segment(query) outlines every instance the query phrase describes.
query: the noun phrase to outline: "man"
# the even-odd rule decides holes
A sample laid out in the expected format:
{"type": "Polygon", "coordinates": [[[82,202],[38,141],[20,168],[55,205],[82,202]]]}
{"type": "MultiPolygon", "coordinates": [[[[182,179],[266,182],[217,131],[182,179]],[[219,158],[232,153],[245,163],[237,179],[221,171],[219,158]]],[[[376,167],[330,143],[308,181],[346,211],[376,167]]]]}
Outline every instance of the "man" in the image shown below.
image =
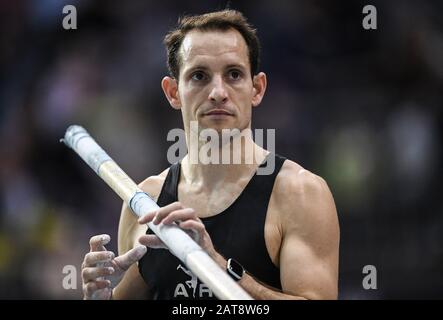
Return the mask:
{"type": "MultiPolygon", "coordinates": [[[[194,163],[190,154],[157,176],[148,177],[139,186],[158,202],[160,209],[137,220],[124,203],[121,215],[118,242],[120,256],[116,257],[104,247],[111,239],[108,235],[93,236],[90,241],[91,251],[85,257],[82,268],[84,298],[115,299],[153,298],[158,299],[211,298],[213,293],[167,250],[156,236],[147,230],[146,222],[170,224],[176,222],[183,229],[194,233],[200,246],[226,271],[228,263],[235,271],[233,277],[254,299],[337,299],[338,283],[339,226],[333,198],[324,180],[291,161],[271,153],[255,144],[250,135],[244,135],[241,141],[242,148],[234,150],[232,140],[221,145],[219,149],[240,152],[242,161],[253,154],[253,161],[230,165],[194,163]],[[268,162],[273,157],[276,169],[269,175],[257,175],[257,170],[268,162]]],[[[265,93],[267,83],[266,74],[258,72],[259,43],[255,32],[239,12],[230,10],[183,18],[176,29],[170,32],[165,39],[171,76],[163,78],[161,86],[171,106],[181,111],[188,144],[192,128],[191,121],[197,121],[201,130],[211,128],[220,133],[224,129],[238,129],[243,132],[250,128],[252,108],[259,105],[265,93]]]]}

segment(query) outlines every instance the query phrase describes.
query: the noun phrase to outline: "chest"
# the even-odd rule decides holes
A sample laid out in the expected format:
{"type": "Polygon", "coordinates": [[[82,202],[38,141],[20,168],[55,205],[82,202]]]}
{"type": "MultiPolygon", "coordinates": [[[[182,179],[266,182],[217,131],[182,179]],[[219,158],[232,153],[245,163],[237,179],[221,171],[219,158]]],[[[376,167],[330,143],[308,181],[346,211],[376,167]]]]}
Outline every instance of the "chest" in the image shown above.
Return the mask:
{"type": "MultiPolygon", "coordinates": [[[[258,237],[251,239],[251,244],[259,238],[263,239],[266,246],[267,253],[273,264],[279,266],[279,259],[280,248],[282,241],[282,235],[278,207],[276,203],[272,199],[272,193],[270,197],[269,202],[257,199],[261,195],[247,193],[243,192],[247,184],[228,184],[221,187],[209,194],[205,193],[192,192],[189,188],[178,186],[178,200],[186,207],[191,207],[196,211],[199,218],[210,222],[213,218],[228,213],[236,215],[235,219],[228,221],[224,231],[227,235],[231,225],[240,222],[244,232],[246,235],[254,225],[260,225],[259,230],[255,229],[258,233],[258,237]],[[264,219],[263,223],[260,219],[264,219]]],[[[235,243],[235,239],[226,238],[235,243]]],[[[211,235],[210,229],[209,234],[211,235]]]]}
{"type": "Polygon", "coordinates": [[[203,192],[183,184],[179,184],[177,191],[178,197],[178,201],[184,206],[193,208],[196,212],[199,218],[205,218],[212,217],[228,209],[240,197],[245,185],[241,184],[225,184],[216,188],[210,192],[203,192]]]}

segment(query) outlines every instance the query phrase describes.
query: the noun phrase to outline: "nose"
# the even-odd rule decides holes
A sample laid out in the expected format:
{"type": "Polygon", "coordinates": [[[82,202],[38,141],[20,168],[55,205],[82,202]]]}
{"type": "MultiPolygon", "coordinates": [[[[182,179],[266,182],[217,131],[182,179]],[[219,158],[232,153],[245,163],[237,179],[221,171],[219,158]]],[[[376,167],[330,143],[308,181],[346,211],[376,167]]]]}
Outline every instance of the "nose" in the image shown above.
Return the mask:
{"type": "Polygon", "coordinates": [[[227,100],[228,96],[223,79],[221,76],[214,76],[211,84],[212,86],[209,96],[209,99],[215,104],[224,104],[227,100]]]}

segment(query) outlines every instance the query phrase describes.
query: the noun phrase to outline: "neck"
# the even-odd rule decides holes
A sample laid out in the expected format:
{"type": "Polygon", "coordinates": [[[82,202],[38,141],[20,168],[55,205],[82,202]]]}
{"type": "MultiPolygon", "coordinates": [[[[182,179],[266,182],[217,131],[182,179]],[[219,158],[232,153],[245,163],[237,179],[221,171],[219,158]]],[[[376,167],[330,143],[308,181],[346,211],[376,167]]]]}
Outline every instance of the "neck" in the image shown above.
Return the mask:
{"type": "Polygon", "coordinates": [[[198,189],[210,191],[220,187],[227,183],[236,181],[243,177],[250,176],[255,172],[258,166],[262,163],[269,152],[256,144],[253,140],[250,130],[234,136],[225,143],[218,141],[220,143],[198,143],[198,156],[193,155],[193,148],[188,146],[189,153],[183,159],[181,163],[181,168],[182,176],[187,184],[191,184],[198,189]]]}

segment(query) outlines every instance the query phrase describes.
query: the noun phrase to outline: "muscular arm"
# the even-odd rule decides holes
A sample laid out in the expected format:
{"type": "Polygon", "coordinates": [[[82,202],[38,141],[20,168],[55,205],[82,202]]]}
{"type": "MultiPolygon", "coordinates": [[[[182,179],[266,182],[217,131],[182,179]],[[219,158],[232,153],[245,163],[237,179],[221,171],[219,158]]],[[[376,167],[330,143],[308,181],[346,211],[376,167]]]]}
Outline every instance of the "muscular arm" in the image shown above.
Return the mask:
{"type": "MultiPolygon", "coordinates": [[[[328,186],[324,180],[292,163],[282,169],[276,182],[271,200],[270,206],[276,209],[281,220],[282,239],[279,258],[280,273],[282,288],[282,292],[267,287],[257,281],[251,276],[246,274],[239,284],[256,299],[336,299],[338,292],[338,264],[339,242],[339,228],[335,204],[328,186]]],[[[220,256],[218,260],[220,264],[226,263],[220,256]]]]}
{"type": "Polygon", "coordinates": [[[289,189],[296,196],[283,205],[286,216],[284,226],[284,232],[280,258],[281,280],[284,292],[310,299],[336,299],[338,294],[338,269],[339,247],[339,229],[337,213],[332,195],[324,179],[305,171],[299,173],[303,185],[296,185],[289,189]]]}

